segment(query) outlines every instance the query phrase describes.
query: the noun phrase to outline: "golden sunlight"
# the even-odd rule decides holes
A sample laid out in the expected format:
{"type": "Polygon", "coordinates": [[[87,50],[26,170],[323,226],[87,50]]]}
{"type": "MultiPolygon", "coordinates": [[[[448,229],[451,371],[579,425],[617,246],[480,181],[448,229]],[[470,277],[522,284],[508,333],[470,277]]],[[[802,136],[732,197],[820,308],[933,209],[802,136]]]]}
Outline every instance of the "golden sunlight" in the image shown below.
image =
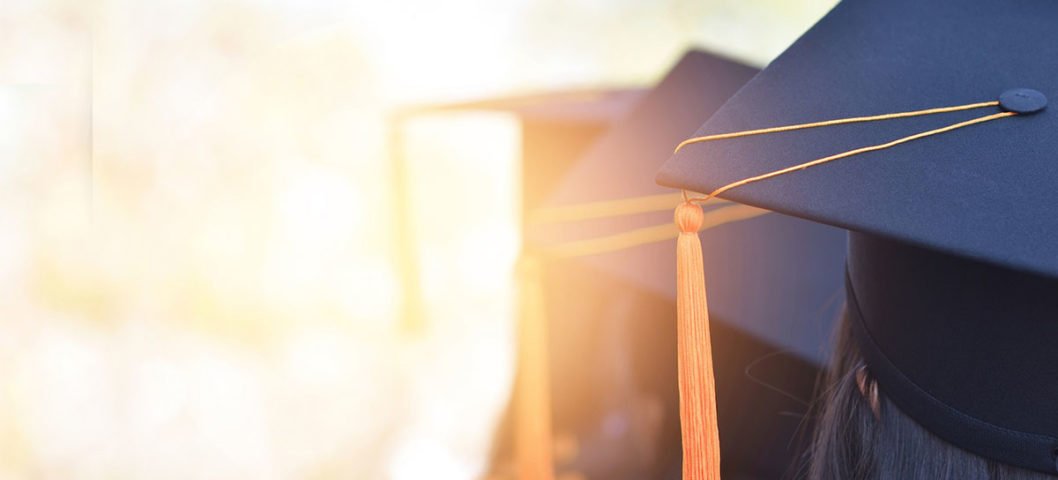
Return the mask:
{"type": "Polygon", "coordinates": [[[522,246],[522,119],[512,112],[425,112],[420,107],[513,94],[650,84],[688,45],[703,44],[759,64],[769,60],[833,3],[829,0],[786,2],[541,0],[457,1],[245,1],[21,0],[0,4],[0,408],[0,478],[469,479],[482,475],[511,392],[517,359],[514,269],[522,246]]]}

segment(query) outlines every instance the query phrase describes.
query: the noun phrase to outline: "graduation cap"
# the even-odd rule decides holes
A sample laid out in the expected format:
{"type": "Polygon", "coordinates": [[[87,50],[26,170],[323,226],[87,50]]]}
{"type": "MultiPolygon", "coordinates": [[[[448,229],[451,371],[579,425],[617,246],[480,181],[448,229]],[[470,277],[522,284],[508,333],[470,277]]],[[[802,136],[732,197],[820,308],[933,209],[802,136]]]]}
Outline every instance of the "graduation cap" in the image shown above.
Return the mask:
{"type": "MultiPolygon", "coordinates": [[[[675,144],[687,137],[758,70],[706,52],[691,51],[619,122],[606,132],[568,171],[539,210],[530,213],[526,240],[549,256],[567,257],[544,262],[552,372],[553,411],[556,433],[573,428],[579,439],[579,454],[565,463],[556,458],[560,470],[573,469],[592,478],[662,478],[680,463],[676,378],[675,269],[671,208],[681,202],[678,195],[651,182],[654,173],[675,144]],[[635,434],[632,395],[652,392],[661,398],[666,420],[673,419],[653,441],[653,449],[662,453],[651,465],[642,465],[629,438],[635,434]],[[602,244],[631,232],[646,232],[648,241],[616,242],[620,249],[611,251],[602,244]],[[616,435],[606,435],[615,423],[633,425],[616,435]],[[638,213],[614,217],[614,209],[638,213]]],[[[845,236],[842,230],[783,215],[764,215],[762,210],[726,205],[711,212],[718,218],[742,219],[710,230],[705,262],[712,271],[721,272],[730,282],[712,291],[710,310],[717,320],[712,329],[723,367],[716,372],[720,393],[720,421],[725,427],[726,470],[751,478],[778,478],[799,454],[792,439],[801,419],[779,413],[804,407],[748,377],[744,370],[760,358],[779,352],[789,353],[785,362],[758,363],[750,375],[804,398],[809,398],[832,323],[841,304],[845,236]],[[744,408],[753,398],[755,408],[744,408]]]]}
{"type": "Polygon", "coordinates": [[[485,112],[511,115],[517,118],[517,125],[521,145],[518,160],[521,173],[522,209],[534,209],[574,162],[612,124],[622,118],[645,92],[641,88],[618,89],[571,89],[415,107],[399,111],[391,121],[391,149],[396,207],[397,240],[404,296],[401,328],[408,333],[422,332],[424,326],[423,301],[421,297],[418,262],[414,242],[409,177],[414,168],[405,152],[405,127],[409,121],[428,115],[454,115],[485,112]]]}
{"type": "MultiPolygon", "coordinates": [[[[845,0],[734,96],[664,165],[657,177],[660,184],[688,190],[719,193],[719,197],[847,229],[849,241],[846,277],[848,315],[856,340],[881,388],[902,411],[940,438],[970,452],[1009,465],[1055,474],[1058,454],[1058,348],[1058,167],[1058,115],[1046,108],[1047,98],[1058,96],[1058,3],[1038,0],[993,1],[845,0]]],[[[710,478],[714,469],[706,417],[685,417],[685,454],[701,469],[684,478],[710,478]]],[[[682,298],[693,306],[705,292],[692,278],[683,283],[693,292],[682,298]]],[[[693,207],[681,207],[677,219],[690,224],[699,215],[693,207]]],[[[725,279],[709,275],[710,290],[725,279]]]]}

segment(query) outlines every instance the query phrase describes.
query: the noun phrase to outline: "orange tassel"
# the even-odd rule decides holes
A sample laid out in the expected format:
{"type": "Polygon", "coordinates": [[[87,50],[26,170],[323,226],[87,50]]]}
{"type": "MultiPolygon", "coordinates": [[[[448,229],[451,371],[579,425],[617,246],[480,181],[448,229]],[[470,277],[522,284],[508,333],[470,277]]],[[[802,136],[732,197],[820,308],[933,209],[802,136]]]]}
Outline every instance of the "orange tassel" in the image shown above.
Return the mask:
{"type": "Polygon", "coordinates": [[[720,454],[711,346],[701,243],[697,233],[702,226],[704,215],[701,206],[688,202],[678,206],[675,211],[675,222],[680,232],[677,242],[677,302],[678,324],[678,359],[681,425],[683,446],[683,479],[688,480],[720,480],[720,454]]]}
{"type": "Polygon", "coordinates": [[[515,443],[518,478],[522,480],[550,480],[554,477],[548,347],[548,330],[546,320],[541,266],[538,259],[527,255],[522,258],[519,267],[521,279],[522,310],[520,340],[520,371],[518,377],[516,408],[515,443]]]}

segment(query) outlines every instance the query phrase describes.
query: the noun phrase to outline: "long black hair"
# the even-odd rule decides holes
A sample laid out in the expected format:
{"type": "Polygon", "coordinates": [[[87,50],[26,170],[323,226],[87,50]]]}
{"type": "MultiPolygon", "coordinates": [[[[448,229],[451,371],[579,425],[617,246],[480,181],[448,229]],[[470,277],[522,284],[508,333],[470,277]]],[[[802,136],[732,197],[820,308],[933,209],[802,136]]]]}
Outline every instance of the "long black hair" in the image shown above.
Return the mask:
{"type": "Polygon", "coordinates": [[[833,358],[821,391],[817,422],[809,458],[809,480],[1055,480],[1052,476],[1005,465],[962,450],[933,435],[902,412],[885,397],[884,390],[874,390],[877,386],[864,366],[862,357],[851,334],[847,317],[840,324],[836,337],[833,358]]]}

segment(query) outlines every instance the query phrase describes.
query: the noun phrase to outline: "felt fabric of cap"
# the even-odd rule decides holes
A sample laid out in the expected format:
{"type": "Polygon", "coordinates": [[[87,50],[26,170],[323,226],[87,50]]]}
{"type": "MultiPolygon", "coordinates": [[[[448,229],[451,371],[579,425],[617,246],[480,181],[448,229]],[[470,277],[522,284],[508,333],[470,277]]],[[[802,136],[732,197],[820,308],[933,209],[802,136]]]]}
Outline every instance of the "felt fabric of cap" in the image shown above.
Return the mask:
{"type": "Polygon", "coordinates": [[[995,106],[920,116],[845,124],[691,144],[680,150],[658,173],[660,184],[708,193],[729,183],[858,148],[880,144],[998,112],[1011,111],[1014,115],[940,133],[735,188],[721,197],[852,230],[847,283],[851,319],[870,368],[877,373],[882,388],[902,410],[940,437],[967,450],[1007,464],[1055,474],[1058,443],[1058,355],[1052,343],[1058,339],[1058,240],[1058,188],[1058,116],[1045,105],[1058,91],[1058,3],[1040,0],[991,1],[845,0],[720,109],[696,136],[993,101],[995,106]]]}

